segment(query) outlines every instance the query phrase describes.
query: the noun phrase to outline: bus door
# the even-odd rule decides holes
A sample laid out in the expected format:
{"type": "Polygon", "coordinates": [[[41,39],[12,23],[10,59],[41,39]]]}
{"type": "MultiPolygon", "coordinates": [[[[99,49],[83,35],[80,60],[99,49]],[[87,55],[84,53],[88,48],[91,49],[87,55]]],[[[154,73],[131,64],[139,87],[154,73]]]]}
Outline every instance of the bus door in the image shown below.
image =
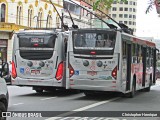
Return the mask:
{"type": "Polygon", "coordinates": [[[156,76],[155,78],[156,74],[156,49],[153,49],[153,84],[157,83],[156,82],[156,76]]]}
{"type": "Polygon", "coordinates": [[[142,82],[142,86],[144,87],[145,86],[146,74],[146,54],[147,56],[146,51],[146,47],[142,47],[142,54],[143,52],[142,56],[143,68],[142,82]]]}
{"type": "Polygon", "coordinates": [[[127,72],[126,77],[126,91],[130,90],[131,78],[131,68],[132,54],[132,47],[131,43],[126,43],[126,57],[127,65],[127,69],[126,74],[127,72]]]}

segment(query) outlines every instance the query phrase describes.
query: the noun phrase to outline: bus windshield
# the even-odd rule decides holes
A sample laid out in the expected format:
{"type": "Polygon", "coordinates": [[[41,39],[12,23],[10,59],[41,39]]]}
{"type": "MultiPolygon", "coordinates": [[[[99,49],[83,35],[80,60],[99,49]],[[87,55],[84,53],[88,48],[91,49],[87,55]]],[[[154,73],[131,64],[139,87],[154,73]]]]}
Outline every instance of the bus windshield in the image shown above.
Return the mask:
{"type": "Polygon", "coordinates": [[[45,35],[44,34],[40,35],[36,35],[32,34],[34,35],[18,35],[19,39],[19,47],[21,48],[25,47],[30,48],[34,47],[43,48],[54,48],[56,35],[51,34],[47,35],[49,34],[45,35]]]}
{"type": "Polygon", "coordinates": [[[95,32],[76,32],[73,34],[74,48],[77,49],[98,49],[96,50],[100,49],[113,50],[115,45],[116,36],[116,32],[106,31],[103,32],[99,31],[99,32],[97,31],[95,32]]]}

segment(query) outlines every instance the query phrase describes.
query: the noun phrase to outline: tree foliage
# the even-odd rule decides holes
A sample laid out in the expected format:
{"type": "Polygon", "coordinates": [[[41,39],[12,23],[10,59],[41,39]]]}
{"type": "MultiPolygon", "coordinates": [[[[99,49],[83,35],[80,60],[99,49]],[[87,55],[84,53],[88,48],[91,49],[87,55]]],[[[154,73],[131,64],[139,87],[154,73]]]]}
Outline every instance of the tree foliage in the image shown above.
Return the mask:
{"type": "Polygon", "coordinates": [[[94,7],[93,8],[94,10],[98,9],[99,6],[102,8],[110,9],[111,8],[111,4],[115,1],[118,2],[122,2],[120,1],[125,2],[128,0],[96,0],[95,4],[94,2],[94,7]]]}

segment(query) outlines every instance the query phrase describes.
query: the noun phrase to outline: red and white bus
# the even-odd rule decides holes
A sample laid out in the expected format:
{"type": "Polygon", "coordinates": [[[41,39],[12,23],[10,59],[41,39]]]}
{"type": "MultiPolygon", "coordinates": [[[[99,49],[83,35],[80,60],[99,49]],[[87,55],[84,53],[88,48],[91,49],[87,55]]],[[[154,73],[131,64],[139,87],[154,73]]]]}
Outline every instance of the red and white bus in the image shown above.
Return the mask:
{"type": "Polygon", "coordinates": [[[153,42],[141,39],[123,32],[109,29],[80,29],[74,30],[69,32],[68,47],[68,52],[67,57],[68,59],[66,71],[66,89],[76,89],[83,90],[86,95],[93,95],[94,92],[101,91],[108,91],[119,92],[123,93],[129,97],[134,97],[135,91],[143,89],[146,91],[150,91],[151,85],[155,84],[155,80],[156,76],[155,77],[156,65],[156,46],[153,42]]]}

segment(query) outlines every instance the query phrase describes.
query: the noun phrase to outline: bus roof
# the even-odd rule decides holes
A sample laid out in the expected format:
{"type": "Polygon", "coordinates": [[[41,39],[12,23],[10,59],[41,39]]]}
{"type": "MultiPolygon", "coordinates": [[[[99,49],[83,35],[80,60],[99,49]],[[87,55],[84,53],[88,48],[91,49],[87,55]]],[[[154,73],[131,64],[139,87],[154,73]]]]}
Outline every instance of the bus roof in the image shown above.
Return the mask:
{"type": "Polygon", "coordinates": [[[132,42],[135,43],[142,45],[145,45],[151,47],[156,47],[156,44],[153,42],[146,39],[140,38],[136,36],[125,33],[122,34],[125,35],[129,37],[130,37],[132,42]]]}

